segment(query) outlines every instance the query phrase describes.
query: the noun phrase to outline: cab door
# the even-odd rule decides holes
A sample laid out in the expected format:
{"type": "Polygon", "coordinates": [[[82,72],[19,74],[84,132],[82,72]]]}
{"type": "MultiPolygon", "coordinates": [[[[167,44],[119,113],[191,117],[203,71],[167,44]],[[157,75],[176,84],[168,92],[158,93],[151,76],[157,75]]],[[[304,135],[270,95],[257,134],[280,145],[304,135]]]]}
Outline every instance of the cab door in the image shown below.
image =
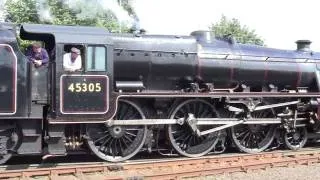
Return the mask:
{"type": "MultiPolygon", "coordinates": [[[[59,106],[58,119],[63,119],[71,117],[75,118],[75,121],[86,121],[90,120],[99,121],[105,121],[105,119],[111,118],[114,114],[115,108],[111,107],[114,103],[112,102],[112,85],[111,87],[113,76],[112,47],[107,45],[84,45],[81,49],[82,68],[80,70],[73,72],[68,72],[61,69],[59,77],[59,106]]],[[[61,66],[63,63],[57,63],[57,66],[61,66]]]]}

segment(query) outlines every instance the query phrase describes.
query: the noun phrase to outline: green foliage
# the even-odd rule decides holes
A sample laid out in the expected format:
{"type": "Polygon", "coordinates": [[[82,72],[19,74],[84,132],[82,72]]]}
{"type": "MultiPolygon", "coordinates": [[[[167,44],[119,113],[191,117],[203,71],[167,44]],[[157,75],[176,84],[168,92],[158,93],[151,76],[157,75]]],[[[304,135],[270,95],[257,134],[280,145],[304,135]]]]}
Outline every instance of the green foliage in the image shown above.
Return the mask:
{"type": "Polygon", "coordinates": [[[88,4],[83,1],[77,1],[77,9],[75,10],[70,8],[65,4],[64,4],[62,0],[48,0],[50,9],[50,12],[52,12],[52,16],[54,17],[53,22],[53,24],[66,25],[76,25],[95,26],[106,27],[107,29],[111,28],[115,28],[116,18],[114,18],[114,16],[111,11],[102,11],[101,6],[100,8],[98,4],[88,4]],[[82,11],[82,9],[86,9],[86,11],[82,11]]]}
{"type": "Polygon", "coordinates": [[[36,4],[36,0],[7,0],[5,4],[6,9],[7,13],[6,20],[9,21],[17,23],[40,23],[40,21],[39,17],[37,13],[36,4]]]}
{"type": "Polygon", "coordinates": [[[53,24],[64,25],[76,25],[77,23],[77,21],[76,14],[69,9],[63,2],[64,1],[56,0],[48,0],[49,7],[53,17],[53,24]]]}
{"type": "Polygon", "coordinates": [[[25,53],[27,49],[28,46],[29,48],[30,44],[31,44],[36,41],[22,40],[19,36],[17,39],[20,49],[22,52],[23,53],[25,53]]]}
{"type": "Polygon", "coordinates": [[[250,30],[247,26],[242,26],[239,21],[239,20],[234,18],[230,20],[225,16],[223,14],[219,22],[215,24],[213,24],[210,28],[214,33],[217,37],[222,37],[231,35],[236,38],[236,39],[239,43],[250,44],[260,45],[262,46],[264,45],[264,41],[256,34],[254,30],[250,30]]]}
{"type": "MultiPolygon", "coordinates": [[[[85,1],[79,0],[78,1],[74,0],[73,1],[75,8],[71,8],[66,4],[64,0],[7,0],[5,4],[6,14],[6,21],[17,23],[25,23],[46,24],[69,25],[77,25],[94,26],[103,27],[111,31],[118,31],[120,26],[115,15],[112,11],[103,9],[98,3],[89,3],[85,1]],[[50,20],[42,18],[38,9],[42,9],[46,8],[50,13],[50,20]]],[[[131,15],[136,15],[133,9],[128,1],[124,2],[124,4],[122,0],[121,4],[127,12],[131,15]]],[[[22,50],[26,49],[32,41],[21,40],[18,36],[17,40],[22,50]]],[[[128,32],[129,28],[125,24],[121,24],[121,32],[128,32]]]]}
{"type": "MultiPolygon", "coordinates": [[[[65,0],[23,0],[25,1],[17,0],[7,0],[5,6],[6,12],[7,10],[6,20],[16,23],[35,23],[66,25],[78,25],[93,26],[104,27],[111,31],[118,31],[120,26],[116,16],[112,11],[103,9],[99,3],[95,2],[88,3],[87,1],[77,0],[69,1],[74,4],[75,8],[70,8],[65,2],[65,0]],[[51,17],[50,20],[44,20],[41,14],[38,10],[40,5],[43,8],[44,3],[46,5],[51,17]]],[[[126,11],[131,15],[135,15],[134,9],[133,9],[128,1],[124,1],[124,4],[121,0],[121,4],[126,11]]],[[[126,32],[130,29],[125,24],[121,24],[122,32],[126,32]]]]}
{"type": "MultiPolygon", "coordinates": [[[[9,21],[17,23],[40,23],[40,20],[37,14],[36,5],[36,1],[34,0],[26,0],[22,1],[16,0],[7,0],[5,4],[6,9],[7,13],[6,17],[6,21],[9,21]]],[[[32,42],[24,40],[23,40],[19,37],[18,36],[17,40],[22,50],[25,50],[30,43],[32,43],[32,42]]]]}

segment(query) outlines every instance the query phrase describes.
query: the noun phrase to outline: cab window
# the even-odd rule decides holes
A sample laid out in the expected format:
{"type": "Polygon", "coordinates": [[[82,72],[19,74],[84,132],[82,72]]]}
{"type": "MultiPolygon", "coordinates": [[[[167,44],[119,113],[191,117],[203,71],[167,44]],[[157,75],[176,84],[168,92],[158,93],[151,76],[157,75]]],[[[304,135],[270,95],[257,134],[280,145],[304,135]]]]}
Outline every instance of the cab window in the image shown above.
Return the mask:
{"type": "Polygon", "coordinates": [[[86,67],[86,71],[106,71],[106,48],[103,46],[88,46],[87,50],[86,67]]]}
{"type": "Polygon", "coordinates": [[[71,44],[66,44],[68,45],[64,45],[63,63],[63,67],[64,71],[68,71],[72,72],[77,71],[82,71],[83,69],[83,62],[82,62],[85,56],[84,55],[84,47],[83,45],[71,44]]]}

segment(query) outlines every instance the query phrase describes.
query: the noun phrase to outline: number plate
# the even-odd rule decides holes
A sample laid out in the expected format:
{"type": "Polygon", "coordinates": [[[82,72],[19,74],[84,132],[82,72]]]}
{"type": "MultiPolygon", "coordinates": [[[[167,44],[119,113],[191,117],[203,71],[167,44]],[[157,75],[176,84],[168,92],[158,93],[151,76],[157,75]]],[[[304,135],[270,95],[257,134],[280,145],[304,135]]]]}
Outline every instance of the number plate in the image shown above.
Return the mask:
{"type": "Polygon", "coordinates": [[[105,114],[108,110],[108,95],[109,91],[108,84],[108,77],[104,75],[62,75],[60,81],[60,87],[61,85],[60,94],[60,108],[62,114],[105,114]]]}

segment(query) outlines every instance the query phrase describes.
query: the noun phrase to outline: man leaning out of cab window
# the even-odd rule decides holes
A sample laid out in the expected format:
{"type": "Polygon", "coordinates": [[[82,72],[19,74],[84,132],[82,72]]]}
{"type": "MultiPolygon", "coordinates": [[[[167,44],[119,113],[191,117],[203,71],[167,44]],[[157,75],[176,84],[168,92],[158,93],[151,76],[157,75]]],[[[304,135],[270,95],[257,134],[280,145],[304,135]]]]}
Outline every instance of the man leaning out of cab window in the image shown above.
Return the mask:
{"type": "Polygon", "coordinates": [[[69,71],[73,72],[81,69],[82,65],[81,55],[81,51],[78,49],[74,47],[72,49],[71,47],[71,52],[69,53],[64,54],[63,59],[63,67],[65,71],[69,71]]]}
{"type": "Polygon", "coordinates": [[[48,63],[49,61],[49,57],[47,52],[46,49],[42,48],[40,43],[33,43],[28,49],[26,53],[26,55],[28,58],[28,60],[34,64],[36,68],[37,68],[48,63]]]}

